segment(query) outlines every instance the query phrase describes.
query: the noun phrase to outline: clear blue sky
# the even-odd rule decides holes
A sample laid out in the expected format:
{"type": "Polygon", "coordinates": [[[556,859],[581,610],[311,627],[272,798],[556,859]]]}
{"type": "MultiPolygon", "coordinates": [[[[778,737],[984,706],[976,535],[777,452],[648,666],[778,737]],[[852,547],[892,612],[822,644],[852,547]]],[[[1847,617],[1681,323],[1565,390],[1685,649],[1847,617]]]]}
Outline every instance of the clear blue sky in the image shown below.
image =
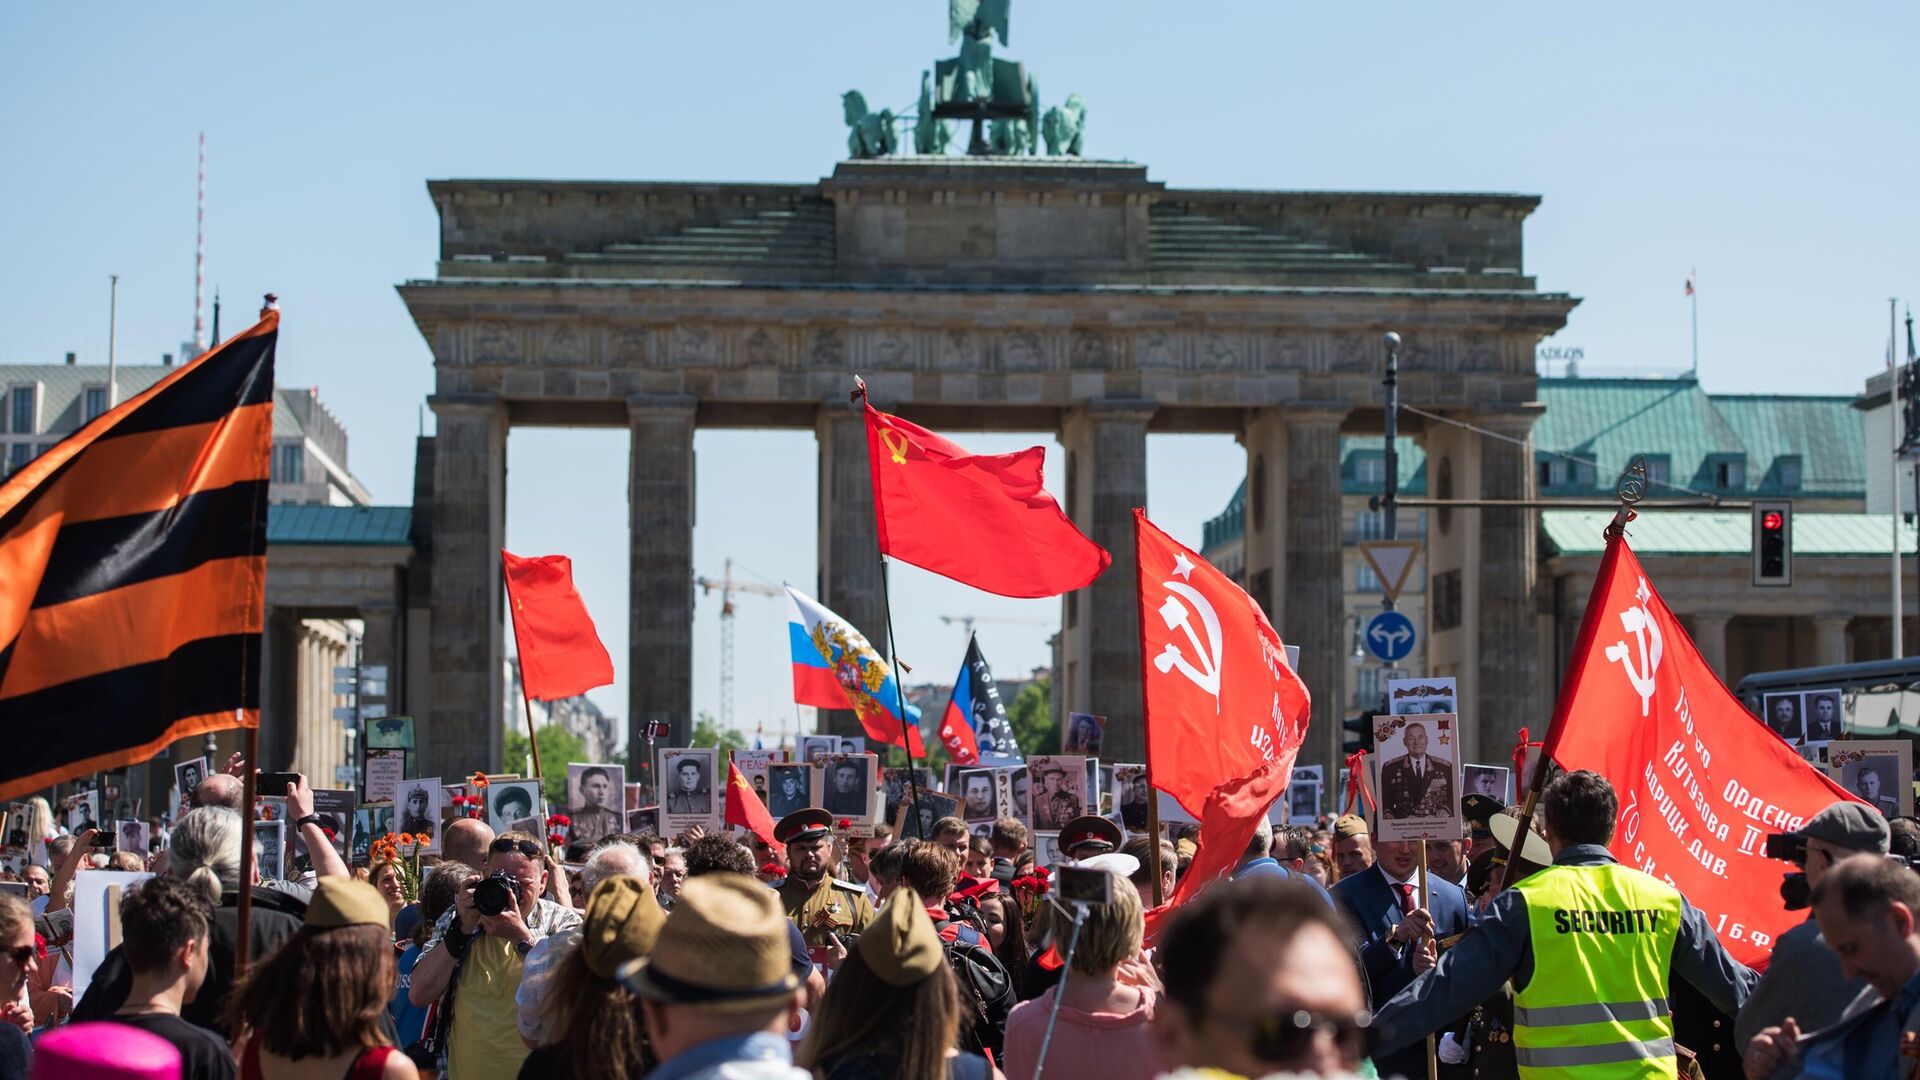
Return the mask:
{"type": "MultiPolygon", "coordinates": [[[[177,349],[191,330],[195,134],[209,135],[207,278],[223,290],[228,331],[244,325],[268,288],[284,297],[280,382],[315,386],[351,432],[351,466],[382,503],[407,501],[419,407],[432,384],[431,358],[392,286],[433,272],[437,222],[423,185],[430,176],[813,181],[845,150],[838,94],[859,87],[875,105],[909,106],[922,68],[949,52],[940,0],[857,0],[812,4],[706,0],[700,3],[303,5],[264,13],[257,5],[13,4],[0,11],[0,127],[8,166],[0,171],[0,362],[55,362],[68,350],[105,362],[108,273],[121,273],[120,357],[138,363],[177,349]]],[[[1049,104],[1077,91],[1090,103],[1088,154],[1141,161],[1170,186],[1518,191],[1545,196],[1527,229],[1527,265],[1543,286],[1585,298],[1557,343],[1585,348],[1591,367],[1677,370],[1687,365],[1686,271],[1699,270],[1702,379],[1712,391],[1851,393],[1884,361],[1886,297],[1920,295],[1915,178],[1920,172],[1912,67],[1920,10],[1910,3],[1625,5],[1308,5],[1258,0],[1177,5],[1113,0],[1097,5],[1022,0],[1014,7],[1011,55],[1027,62],[1049,104]]],[[[567,553],[625,679],[625,432],[517,430],[510,443],[509,546],[567,553]]],[[[808,433],[704,432],[698,439],[697,572],[717,575],[727,554],[766,576],[813,583],[814,450],[808,433]]],[[[987,597],[905,568],[896,582],[902,654],[928,679],[951,679],[964,639],[938,615],[974,614],[1049,624],[981,624],[987,654],[1005,676],[1042,663],[1058,604],[987,597]]],[[[1190,543],[1238,483],[1245,462],[1230,439],[1165,437],[1151,441],[1150,512],[1190,543]]],[[[790,716],[776,607],[749,596],[740,602],[738,714],[745,727],[790,716]]],[[[695,707],[717,708],[717,603],[701,601],[696,622],[695,707]]],[[[593,696],[624,717],[624,683],[593,696]]],[[[979,449],[1015,448],[1026,438],[971,438],[979,449]]]]}

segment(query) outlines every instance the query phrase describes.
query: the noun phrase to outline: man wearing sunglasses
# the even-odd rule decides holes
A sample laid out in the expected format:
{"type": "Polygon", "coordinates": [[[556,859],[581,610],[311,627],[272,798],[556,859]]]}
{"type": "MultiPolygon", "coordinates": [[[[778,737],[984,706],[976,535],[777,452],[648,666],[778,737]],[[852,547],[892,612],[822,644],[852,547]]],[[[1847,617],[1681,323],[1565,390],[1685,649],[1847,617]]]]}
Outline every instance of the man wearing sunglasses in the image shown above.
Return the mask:
{"type": "Polygon", "coordinates": [[[548,875],[541,847],[532,835],[510,830],[491,842],[483,872],[467,878],[453,906],[439,920],[412,973],[408,999],[418,1008],[442,1001],[439,1019],[450,1075],[469,1080],[516,1077],[529,1049],[520,1038],[515,994],[524,972],[526,957],[536,943],[553,934],[577,929],[582,922],[577,912],[544,898],[548,875]],[[507,885],[513,901],[496,915],[486,915],[476,903],[476,888],[489,879],[507,885]]]}
{"type": "Polygon", "coordinates": [[[1376,1057],[1409,1047],[1486,1000],[1510,980],[1514,993],[1513,1047],[1521,1076],[1576,1075],[1600,1078],[1676,1075],[1677,1065],[1669,977],[1678,974],[1721,1013],[1736,1016],[1757,982],[1757,974],[1727,954],[1706,917],[1669,884],[1617,862],[1608,850],[1619,812],[1617,796],[1605,777],[1583,770],[1560,776],[1547,787],[1541,799],[1554,864],[1501,891],[1476,927],[1380,1009],[1370,1032],[1376,1057]]]}
{"type": "Polygon", "coordinates": [[[1299,881],[1261,876],[1217,884],[1175,913],[1156,948],[1166,995],[1152,1022],[1170,1067],[1218,1070],[1242,1077],[1261,1077],[1276,1073],[1347,1076],[1358,1069],[1368,1020],[1354,955],[1347,941],[1347,931],[1322,895],[1299,881]]]}

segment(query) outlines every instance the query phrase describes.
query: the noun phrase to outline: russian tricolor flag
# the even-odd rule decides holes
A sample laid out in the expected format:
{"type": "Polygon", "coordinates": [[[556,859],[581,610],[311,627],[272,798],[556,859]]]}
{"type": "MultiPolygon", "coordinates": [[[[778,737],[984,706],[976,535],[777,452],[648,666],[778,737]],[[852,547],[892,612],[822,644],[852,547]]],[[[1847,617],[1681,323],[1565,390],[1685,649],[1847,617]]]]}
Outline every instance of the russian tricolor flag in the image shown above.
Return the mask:
{"type": "Polygon", "coordinates": [[[851,709],[857,713],[869,740],[883,744],[906,745],[911,756],[924,757],[925,750],[918,727],[920,711],[909,705],[904,726],[898,704],[904,700],[887,663],[855,627],[807,595],[787,585],[790,608],[789,634],[795,702],[830,709],[851,709]]]}

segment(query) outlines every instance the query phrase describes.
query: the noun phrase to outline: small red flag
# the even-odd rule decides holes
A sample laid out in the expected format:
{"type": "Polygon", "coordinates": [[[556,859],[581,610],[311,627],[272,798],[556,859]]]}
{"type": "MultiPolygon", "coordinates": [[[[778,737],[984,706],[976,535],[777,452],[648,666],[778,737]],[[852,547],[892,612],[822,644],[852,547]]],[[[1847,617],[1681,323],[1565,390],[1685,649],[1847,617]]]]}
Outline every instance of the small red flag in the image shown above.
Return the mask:
{"type": "Polygon", "coordinates": [[[977,455],[922,427],[877,410],[865,405],[877,528],[882,553],[991,593],[1032,599],[1059,595],[1090,584],[1112,561],[1109,553],[1080,533],[1042,486],[1043,447],[1002,455],[977,455]]]}
{"type": "Polygon", "coordinates": [[[1154,786],[1170,794],[1202,822],[1199,848],[1172,901],[1161,912],[1184,902],[1237,862],[1267,809],[1285,793],[1308,724],[1311,695],[1287,662],[1283,643],[1253,598],[1195,553],[1162,532],[1135,509],[1145,719],[1149,768],[1154,786]]]}
{"type": "Polygon", "coordinates": [[[1778,935],[1803,920],[1803,913],[1787,911],[1777,889],[1755,885],[1777,879],[1784,865],[1765,856],[1765,836],[1799,829],[1817,811],[1853,795],[1806,762],[1795,748],[1776,736],[1722,684],[1656,592],[1624,539],[1614,538],[1602,559],[1542,753],[1569,770],[1591,770],[1610,780],[1619,802],[1618,824],[1610,848],[1616,860],[1670,882],[1704,913],[1732,957],[1756,968],[1765,966],[1778,935]]]}
{"type": "Polygon", "coordinates": [[[574,585],[569,558],[557,555],[523,558],[502,550],[503,569],[526,697],[539,700],[553,700],[575,696],[614,681],[612,662],[574,585]]]}
{"type": "Polygon", "coordinates": [[[774,838],[774,821],[767,806],[754,791],[735,763],[730,760],[728,764],[729,774],[724,806],[724,824],[745,828],[774,848],[783,848],[774,838]]]}

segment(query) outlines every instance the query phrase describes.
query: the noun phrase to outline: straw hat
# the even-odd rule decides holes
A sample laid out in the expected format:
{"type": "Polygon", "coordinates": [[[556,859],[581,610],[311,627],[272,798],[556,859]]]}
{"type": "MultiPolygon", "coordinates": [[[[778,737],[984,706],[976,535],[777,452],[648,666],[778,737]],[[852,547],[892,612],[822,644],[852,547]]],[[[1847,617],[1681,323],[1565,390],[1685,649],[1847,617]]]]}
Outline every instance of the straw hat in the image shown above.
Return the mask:
{"type": "Polygon", "coordinates": [[[649,956],[622,964],[617,977],[632,993],[652,1000],[720,1011],[761,1009],[790,1000],[800,983],[792,969],[789,932],[775,893],[754,879],[738,874],[718,873],[687,880],[649,956]]]}

